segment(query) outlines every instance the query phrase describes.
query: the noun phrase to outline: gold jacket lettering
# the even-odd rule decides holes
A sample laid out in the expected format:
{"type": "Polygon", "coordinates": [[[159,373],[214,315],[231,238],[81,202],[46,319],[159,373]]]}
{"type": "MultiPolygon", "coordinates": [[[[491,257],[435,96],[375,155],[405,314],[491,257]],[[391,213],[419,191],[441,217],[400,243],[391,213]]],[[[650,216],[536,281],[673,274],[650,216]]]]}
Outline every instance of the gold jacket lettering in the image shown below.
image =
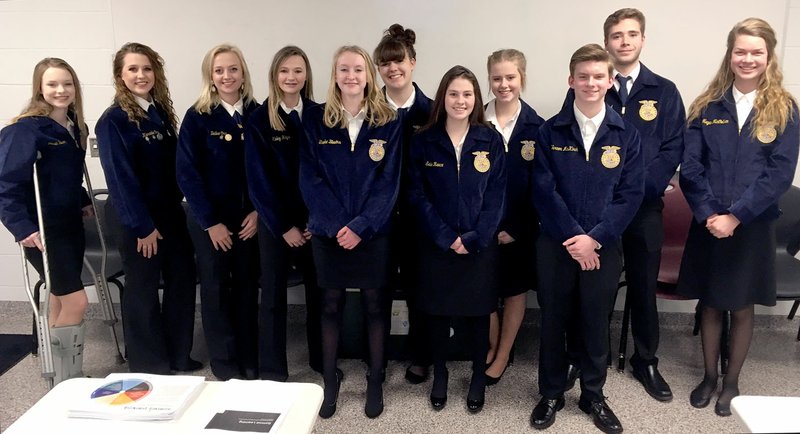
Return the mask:
{"type": "Polygon", "coordinates": [[[562,152],[579,152],[578,148],[575,146],[570,145],[568,146],[563,147],[557,146],[551,146],[551,150],[553,151],[562,152]]]}
{"type": "Polygon", "coordinates": [[[706,126],[713,125],[722,125],[727,124],[731,121],[727,119],[713,119],[709,120],[704,118],[702,120],[702,124],[706,126]]]}
{"type": "Polygon", "coordinates": [[[444,167],[444,164],[440,162],[432,161],[426,161],[425,164],[426,167],[434,167],[439,168],[444,167]]]}
{"type": "Polygon", "coordinates": [[[318,144],[323,145],[340,145],[341,143],[341,141],[340,140],[332,139],[320,139],[318,142],[318,144]]]}

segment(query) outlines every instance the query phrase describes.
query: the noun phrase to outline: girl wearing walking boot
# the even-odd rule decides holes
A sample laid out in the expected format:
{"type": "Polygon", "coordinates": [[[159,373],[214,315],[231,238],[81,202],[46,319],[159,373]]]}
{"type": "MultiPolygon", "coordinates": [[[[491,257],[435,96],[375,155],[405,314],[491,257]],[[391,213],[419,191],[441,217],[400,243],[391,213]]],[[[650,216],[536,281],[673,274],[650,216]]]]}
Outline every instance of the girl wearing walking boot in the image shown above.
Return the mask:
{"type": "Polygon", "coordinates": [[[685,135],[685,148],[680,175],[681,186],[694,215],[682,261],[677,290],[679,294],[699,300],[702,307],[701,332],[705,374],[701,383],[690,394],[690,404],[698,408],[708,406],[717,389],[722,318],[725,311],[731,312],[728,372],[723,376],[722,387],[715,405],[715,414],[729,416],[731,399],[739,394],[738,380],[753,335],[754,303],[773,307],[776,303],[775,258],[775,221],[779,215],[778,200],[791,185],[797,163],[800,134],[797,104],[782,84],[782,74],[776,56],[776,36],[769,24],[759,18],[749,18],[736,24],[728,35],[726,54],[716,75],[707,88],[690,106],[688,118],[689,125],[685,135]]]}

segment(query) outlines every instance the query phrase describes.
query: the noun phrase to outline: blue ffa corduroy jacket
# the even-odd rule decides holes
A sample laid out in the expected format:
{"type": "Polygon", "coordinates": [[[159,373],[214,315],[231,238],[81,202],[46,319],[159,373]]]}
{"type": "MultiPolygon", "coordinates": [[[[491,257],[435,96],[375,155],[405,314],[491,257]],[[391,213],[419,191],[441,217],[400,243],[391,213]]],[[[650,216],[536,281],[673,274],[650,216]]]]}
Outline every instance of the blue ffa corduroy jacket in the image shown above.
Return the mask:
{"type": "MultiPolygon", "coordinates": [[[[274,237],[278,239],[294,226],[301,230],[305,229],[308,222],[308,211],[300,193],[299,184],[300,149],[303,134],[301,120],[295,115],[289,116],[279,107],[278,113],[285,125],[285,131],[275,131],[270,125],[268,110],[269,99],[252,112],[248,121],[245,139],[245,157],[247,177],[251,200],[262,221],[274,237]]],[[[307,113],[317,103],[303,98],[303,112],[307,113]]]]}
{"type": "Polygon", "coordinates": [[[172,221],[176,210],[182,216],[181,203],[183,197],[176,181],[176,156],[177,138],[165,111],[159,107],[159,116],[166,122],[159,124],[145,117],[138,124],[129,121],[126,113],[115,103],[104,112],[95,127],[102,166],[104,170],[110,197],[119,216],[122,225],[138,238],[143,238],[151,234],[158,225],[177,223],[172,221]]]}
{"type": "Polygon", "coordinates": [[[522,107],[508,144],[505,149],[506,153],[507,180],[505,209],[504,216],[499,229],[506,232],[515,239],[522,239],[526,237],[532,237],[538,230],[538,217],[532,203],[532,185],[531,180],[535,150],[538,146],[538,130],[545,120],[539,116],[536,111],[525,102],[520,100],[522,107]]]}
{"type": "Polygon", "coordinates": [[[303,122],[306,140],[301,147],[300,178],[300,189],[309,211],[309,231],[315,235],[334,238],[339,230],[347,226],[366,241],[377,235],[387,234],[390,226],[390,216],[396,201],[400,180],[402,125],[398,119],[378,127],[371,127],[365,119],[355,142],[352,146],[347,128],[328,128],[323,123],[324,104],[304,110],[303,122]]]}
{"type": "MultiPolygon", "coordinates": [[[[16,123],[7,126],[0,131],[0,219],[18,242],[39,230],[33,181],[33,163],[37,164],[43,216],[47,226],[58,226],[60,221],[72,222],[74,218],[80,219],[81,208],[91,203],[85,189],[82,187],[85,150],[79,146],[80,141],[73,138],[66,129],[47,116],[36,116],[19,119],[16,123]]],[[[79,140],[81,132],[76,124],[74,131],[75,137],[79,140]]]]}
{"type": "Polygon", "coordinates": [[[506,182],[506,159],[502,137],[491,127],[484,125],[471,125],[462,148],[460,166],[457,162],[454,147],[444,127],[442,123],[415,135],[412,141],[410,160],[407,170],[408,180],[408,200],[421,229],[441,250],[448,250],[459,235],[468,252],[479,252],[495,242],[504,207],[506,182]]]}
{"type": "MultiPolygon", "coordinates": [[[[415,82],[413,84],[416,93],[414,102],[411,107],[398,110],[398,116],[402,124],[403,137],[402,141],[403,145],[402,158],[404,168],[408,163],[409,151],[412,138],[420,128],[428,123],[430,117],[430,113],[433,101],[424,94],[419,88],[415,82]]],[[[405,170],[401,170],[401,182],[400,193],[398,199],[399,208],[404,208],[407,197],[405,193],[407,183],[405,175],[405,170]]]]}
{"type": "Polygon", "coordinates": [[[779,217],[778,199],[791,185],[798,159],[798,148],[800,144],[800,132],[797,105],[793,109],[793,116],[782,135],[773,130],[757,132],[756,138],[751,137],[751,127],[752,111],[742,130],[738,131],[737,112],[730,88],[721,100],[711,102],[697,119],[693,120],[686,131],[684,140],[686,147],[681,165],[680,180],[681,187],[697,221],[702,222],[714,214],[733,214],[744,225],[758,218],[772,219],[779,217]]]}
{"type": "Polygon", "coordinates": [[[609,108],[591,147],[589,155],[585,152],[579,127],[575,118],[572,104],[564,104],[560,112],[544,124],[539,130],[539,144],[534,161],[534,202],[541,219],[542,229],[553,240],[562,242],[576,235],[586,234],[602,245],[617,241],[638,210],[644,194],[643,166],[639,135],[634,127],[609,108]]]}
{"type": "Polygon", "coordinates": [[[605,100],[616,112],[622,114],[623,119],[635,126],[640,135],[642,153],[645,169],[645,202],[662,197],[681,160],[683,149],[683,136],[686,116],[682,99],[674,83],[652,72],[641,63],[640,72],[631,89],[624,112],[620,100],[618,91],[612,88],[607,92],[605,100]]]}
{"type": "MultiPolygon", "coordinates": [[[[178,184],[186,198],[193,217],[200,227],[207,229],[216,224],[223,223],[232,230],[238,229],[245,216],[254,209],[248,195],[245,172],[244,125],[240,128],[221,103],[207,113],[198,113],[193,107],[188,109],[181,125],[176,159],[178,184]]],[[[242,118],[246,120],[249,115],[259,105],[254,102],[243,107],[242,118]]]]}

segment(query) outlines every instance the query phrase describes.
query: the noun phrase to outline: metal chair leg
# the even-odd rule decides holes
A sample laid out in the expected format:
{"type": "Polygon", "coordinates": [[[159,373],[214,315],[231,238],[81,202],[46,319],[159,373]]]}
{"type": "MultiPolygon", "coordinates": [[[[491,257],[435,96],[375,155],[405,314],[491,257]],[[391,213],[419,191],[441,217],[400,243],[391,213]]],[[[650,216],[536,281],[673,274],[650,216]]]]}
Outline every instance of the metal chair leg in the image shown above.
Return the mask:
{"type": "Polygon", "coordinates": [[[626,293],[626,298],[624,306],[623,317],[621,329],[620,342],[618,354],[618,372],[624,372],[626,361],[626,355],[628,339],[628,333],[630,325],[630,320],[631,310],[630,299],[626,293]]]}

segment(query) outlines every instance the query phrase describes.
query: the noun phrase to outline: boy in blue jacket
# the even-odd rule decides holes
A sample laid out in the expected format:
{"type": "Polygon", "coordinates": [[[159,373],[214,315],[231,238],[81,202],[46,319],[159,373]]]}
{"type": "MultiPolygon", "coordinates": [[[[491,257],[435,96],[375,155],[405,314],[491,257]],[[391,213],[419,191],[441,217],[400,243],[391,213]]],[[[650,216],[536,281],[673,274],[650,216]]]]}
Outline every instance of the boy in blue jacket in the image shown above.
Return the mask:
{"type": "Polygon", "coordinates": [[[557,410],[563,409],[567,378],[567,361],[565,347],[565,331],[570,321],[576,321],[581,334],[580,367],[582,371],[580,409],[593,417],[595,425],[604,432],[622,432],[622,425],[604,399],[603,388],[606,376],[606,362],[608,351],[608,319],[622,266],[621,236],[639,207],[644,193],[643,169],[639,132],[605,104],[604,98],[613,81],[611,74],[613,68],[608,53],[596,43],[579,48],[571,57],[569,83],[571,90],[560,112],[539,128],[540,143],[533,173],[533,198],[541,218],[542,232],[537,243],[538,299],[542,314],[539,371],[539,390],[542,398],[534,408],[530,420],[533,428],[544,429],[553,424],[557,410]]]}

